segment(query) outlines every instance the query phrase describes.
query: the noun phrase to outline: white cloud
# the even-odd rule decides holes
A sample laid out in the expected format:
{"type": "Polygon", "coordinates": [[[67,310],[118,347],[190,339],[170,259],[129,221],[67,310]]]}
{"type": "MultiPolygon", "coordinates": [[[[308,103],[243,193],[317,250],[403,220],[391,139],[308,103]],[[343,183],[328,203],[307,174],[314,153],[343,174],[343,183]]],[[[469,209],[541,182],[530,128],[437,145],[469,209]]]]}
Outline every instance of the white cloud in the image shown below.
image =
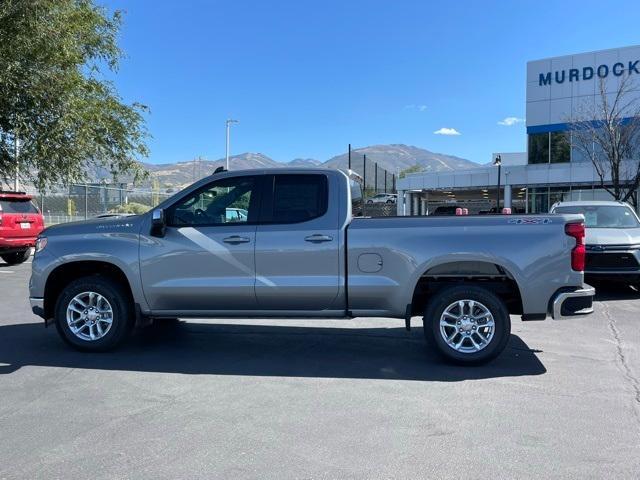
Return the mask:
{"type": "Polygon", "coordinates": [[[507,117],[502,120],[497,122],[498,125],[507,126],[512,126],[519,123],[523,123],[524,119],[523,118],[515,117],[511,116],[513,117],[507,117]]]}
{"type": "Polygon", "coordinates": [[[460,135],[462,134],[455,129],[456,128],[448,128],[444,127],[437,130],[433,132],[433,133],[437,135],[441,135],[454,136],[460,135]]]}
{"type": "Polygon", "coordinates": [[[423,111],[427,110],[427,105],[421,104],[408,104],[410,105],[405,105],[405,107],[404,108],[408,110],[416,110],[421,112],[425,112],[423,111]]]}

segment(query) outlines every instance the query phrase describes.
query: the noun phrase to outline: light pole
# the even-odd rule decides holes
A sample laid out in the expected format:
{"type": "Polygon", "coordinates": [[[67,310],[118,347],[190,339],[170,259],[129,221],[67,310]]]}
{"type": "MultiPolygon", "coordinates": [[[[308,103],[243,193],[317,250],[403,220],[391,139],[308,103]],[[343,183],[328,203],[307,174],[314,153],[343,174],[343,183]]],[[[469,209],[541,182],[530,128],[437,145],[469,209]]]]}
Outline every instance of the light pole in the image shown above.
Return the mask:
{"type": "Polygon", "coordinates": [[[17,134],[14,139],[14,150],[15,164],[16,162],[15,168],[14,191],[19,191],[19,165],[20,145],[20,141],[17,134]]]}
{"type": "Polygon", "coordinates": [[[228,172],[229,169],[229,165],[230,143],[230,127],[232,124],[236,124],[240,122],[239,121],[232,119],[227,119],[226,122],[226,156],[225,154],[226,162],[226,167],[225,167],[228,172]]]}
{"type": "Polygon", "coordinates": [[[493,164],[498,167],[498,171],[497,192],[497,204],[496,213],[500,214],[500,192],[501,170],[501,156],[497,155],[495,159],[493,164]]]}

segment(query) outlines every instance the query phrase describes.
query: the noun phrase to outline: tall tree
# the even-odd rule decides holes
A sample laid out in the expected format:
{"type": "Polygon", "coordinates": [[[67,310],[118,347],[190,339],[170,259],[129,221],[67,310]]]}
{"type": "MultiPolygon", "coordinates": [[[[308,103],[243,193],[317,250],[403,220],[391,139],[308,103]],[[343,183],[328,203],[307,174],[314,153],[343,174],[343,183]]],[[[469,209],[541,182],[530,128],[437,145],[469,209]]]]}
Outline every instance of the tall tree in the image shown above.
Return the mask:
{"type": "Polygon", "coordinates": [[[640,183],[640,100],[636,87],[628,74],[624,73],[617,80],[616,88],[610,91],[604,79],[599,80],[599,91],[595,101],[579,105],[571,123],[571,143],[583,156],[591,161],[599,177],[601,186],[617,200],[630,201],[637,205],[637,193],[640,183]]]}
{"type": "Polygon", "coordinates": [[[121,23],[121,12],[110,13],[90,0],[1,0],[0,5],[0,176],[7,180],[15,176],[18,164],[21,179],[33,183],[41,189],[55,183],[83,180],[89,166],[105,168],[113,174],[126,173],[137,178],[144,174],[136,158],[148,155],[146,143],[147,134],[143,116],[147,109],[144,105],[125,103],[105,75],[116,72],[122,55],[117,43],[117,36],[121,23]]]}

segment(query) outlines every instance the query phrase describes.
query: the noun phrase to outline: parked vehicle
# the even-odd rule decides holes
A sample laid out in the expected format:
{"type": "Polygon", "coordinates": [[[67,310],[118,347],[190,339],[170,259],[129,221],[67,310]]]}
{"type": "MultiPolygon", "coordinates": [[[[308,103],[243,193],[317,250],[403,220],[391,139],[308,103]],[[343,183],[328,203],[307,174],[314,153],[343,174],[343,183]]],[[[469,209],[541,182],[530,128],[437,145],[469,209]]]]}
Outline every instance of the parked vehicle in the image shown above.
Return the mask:
{"type": "Polygon", "coordinates": [[[43,218],[37,207],[33,204],[31,196],[21,192],[0,191],[0,258],[10,265],[22,263],[28,259],[31,252],[31,248],[35,246],[36,238],[44,228],[43,218]]]}
{"type": "Polygon", "coordinates": [[[178,317],[247,318],[320,318],[387,317],[404,319],[408,329],[411,316],[422,315],[426,340],[448,359],[469,365],[493,359],[504,349],[510,334],[510,314],[522,315],[523,320],[557,319],[591,311],[594,289],[583,284],[584,228],[582,215],[542,215],[531,217],[495,216],[353,218],[361,203],[360,185],[341,171],[324,169],[270,169],[218,173],[200,181],[171,197],[149,213],[125,218],[99,219],[49,227],[39,239],[32,267],[30,298],[33,312],[56,325],[62,339],[80,350],[95,351],[113,348],[124,339],[133,324],[178,317]],[[245,221],[228,221],[227,210],[238,208],[247,209],[245,221]]]}
{"type": "Polygon", "coordinates": [[[366,200],[368,204],[378,203],[395,204],[397,201],[397,194],[387,193],[379,193],[372,197],[366,200]]]}
{"type": "Polygon", "coordinates": [[[248,218],[248,213],[246,209],[240,208],[226,208],[226,222],[246,222],[248,218]]]}
{"type": "Polygon", "coordinates": [[[617,281],[633,285],[640,291],[640,220],[632,207],[625,203],[614,201],[575,201],[571,202],[558,202],[551,207],[551,213],[570,214],[583,214],[585,218],[586,232],[586,261],[585,274],[589,277],[595,279],[617,281]]]}
{"type": "Polygon", "coordinates": [[[432,216],[455,216],[456,214],[456,209],[459,208],[463,208],[459,205],[454,205],[456,204],[452,205],[444,205],[436,207],[434,211],[429,215],[432,216]]]}

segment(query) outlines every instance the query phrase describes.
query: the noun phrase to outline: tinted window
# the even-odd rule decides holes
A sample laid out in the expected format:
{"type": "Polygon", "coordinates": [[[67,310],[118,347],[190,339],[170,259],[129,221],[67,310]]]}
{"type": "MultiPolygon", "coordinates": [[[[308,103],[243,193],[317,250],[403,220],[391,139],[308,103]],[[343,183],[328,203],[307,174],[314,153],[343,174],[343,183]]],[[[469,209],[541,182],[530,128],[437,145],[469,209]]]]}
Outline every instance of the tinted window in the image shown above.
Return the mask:
{"type": "Polygon", "coordinates": [[[19,214],[34,213],[38,213],[36,208],[30,200],[0,200],[0,212],[7,213],[15,213],[19,214]]]}
{"type": "Polygon", "coordinates": [[[585,219],[585,226],[589,228],[634,228],[640,226],[637,219],[633,213],[629,208],[622,206],[602,206],[589,205],[585,206],[560,206],[554,209],[554,213],[563,214],[573,214],[580,213],[584,215],[585,219]]]}
{"type": "Polygon", "coordinates": [[[528,137],[528,163],[530,164],[549,163],[549,133],[543,133],[541,134],[530,134],[528,137]]]}
{"type": "Polygon", "coordinates": [[[219,225],[241,223],[247,223],[253,212],[252,197],[256,188],[256,182],[255,177],[248,177],[240,176],[217,181],[183,199],[169,209],[168,216],[168,223],[173,226],[214,225],[219,225]]]}
{"type": "Polygon", "coordinates": [[[328,191],[326,175],[276,175],[274,183],[274,192],[272,221],[278,223],[288,223],[301,222],[322,216],[327,211],[328,191]]]}
{"type": "Polygon", "coordinates": [[[551,163],[566,163],[570,161],[570,144],[567,132],[552,132],[550,135],[550,147],[551,157],[550,159],[551,163]]]}

